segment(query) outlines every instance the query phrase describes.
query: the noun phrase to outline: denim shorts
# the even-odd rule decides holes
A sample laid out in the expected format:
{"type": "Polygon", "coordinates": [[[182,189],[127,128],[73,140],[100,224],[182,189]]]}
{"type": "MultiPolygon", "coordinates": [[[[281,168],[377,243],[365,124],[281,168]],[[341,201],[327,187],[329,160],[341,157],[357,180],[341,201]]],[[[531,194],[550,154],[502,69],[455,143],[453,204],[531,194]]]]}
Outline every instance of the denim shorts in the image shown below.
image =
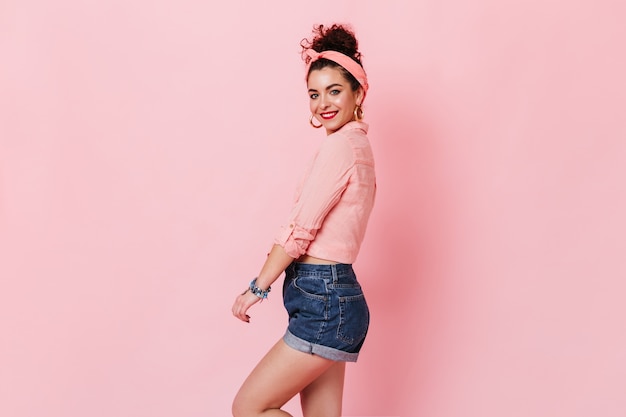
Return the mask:
{"type": "Polygon", "coordinates": [[[330,360],[356,362],[367,333],[369,325],[369,310],[360,285],[351,266],[347,264],[319,265],[293,262],[285,271],[285,280],[283,286],[283,295],[284,305],[289,315],[289,322],[284,341],[292,348],[307,353],[315,354],[330,360]]]}

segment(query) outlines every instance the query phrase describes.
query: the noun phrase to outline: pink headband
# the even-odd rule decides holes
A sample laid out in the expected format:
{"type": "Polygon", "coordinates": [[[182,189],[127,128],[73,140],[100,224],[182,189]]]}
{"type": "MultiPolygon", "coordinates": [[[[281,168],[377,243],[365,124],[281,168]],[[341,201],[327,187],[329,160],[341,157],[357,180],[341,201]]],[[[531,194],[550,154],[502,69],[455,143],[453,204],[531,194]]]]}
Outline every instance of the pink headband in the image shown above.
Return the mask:
{"type": "Polygon", "coordinates": [[[308,75],[310,66],[314,62],[322,58],[330,60],[340,65],[356,78],[356,79],[361,85],[366,94],[369,87],[366,74],[362,66],[351,58],[339,52],[330,50],[319,52],[312,49],[307,49],[305,53],[312,59],[307,66],[306,71],[307,77],[308,75]]]}

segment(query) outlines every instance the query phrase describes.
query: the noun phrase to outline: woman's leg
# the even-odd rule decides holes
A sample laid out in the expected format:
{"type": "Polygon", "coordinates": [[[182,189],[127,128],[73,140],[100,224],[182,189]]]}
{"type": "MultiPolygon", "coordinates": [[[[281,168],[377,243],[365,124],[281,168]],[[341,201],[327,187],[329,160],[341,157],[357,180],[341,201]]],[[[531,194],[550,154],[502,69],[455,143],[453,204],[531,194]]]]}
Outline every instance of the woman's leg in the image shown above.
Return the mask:
{"type": "Polygon", "coordinates": [[[259,363],[244,382],[234,400],[232,409],[234,417],[287,417],[291,415],[280,409],[284,404],[332,367],[335,362],[318,356],[301,352],[289,347],[281,338],[272,348],[259,363]]]}
{"type": "Polygon", "coordinates": [[[303,413],[304,417],[341,417],[343,392],[345,372],[345,362],[335,362],[332,366],[310,384],[302,390],[300,394],[303,413]]]}

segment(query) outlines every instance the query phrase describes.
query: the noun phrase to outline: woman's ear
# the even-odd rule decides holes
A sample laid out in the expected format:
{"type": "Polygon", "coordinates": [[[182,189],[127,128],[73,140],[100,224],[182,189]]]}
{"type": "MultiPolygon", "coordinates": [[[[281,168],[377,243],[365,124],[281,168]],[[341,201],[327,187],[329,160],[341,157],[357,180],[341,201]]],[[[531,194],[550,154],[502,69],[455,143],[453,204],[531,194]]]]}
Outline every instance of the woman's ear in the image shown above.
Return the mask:
{"type": "Polygon", "coordinates": [[[360,86],[356,92],[355,93],[355,101],[358,106],[361,106],[365,97],[364,89],[360,86]]]}

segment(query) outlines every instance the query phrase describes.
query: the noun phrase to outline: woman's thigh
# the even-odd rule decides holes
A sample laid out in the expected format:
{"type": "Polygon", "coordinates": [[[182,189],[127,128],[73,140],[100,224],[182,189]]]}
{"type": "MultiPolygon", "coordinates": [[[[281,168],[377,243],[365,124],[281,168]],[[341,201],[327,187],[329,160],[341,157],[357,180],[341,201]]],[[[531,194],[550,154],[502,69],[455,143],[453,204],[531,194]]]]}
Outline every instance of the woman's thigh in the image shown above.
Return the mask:
{"type": "Polygon", "coordinates": [[[329,369],[335,362],[318,356],[298,351],[290,347],[289,348],[281,338],[263,358],[244,382],[236,396],[233,405],[233,413],[242,415],[258,413],[270,409],[278,409],[329,369]]]}
{"type": "Polygon", "coordinates": [[[315,380],[301,391],[300,395],[302,408],[304,417],[341,417],[343,392],[345,375],[346,362],[336,362],[315,380]]]}

